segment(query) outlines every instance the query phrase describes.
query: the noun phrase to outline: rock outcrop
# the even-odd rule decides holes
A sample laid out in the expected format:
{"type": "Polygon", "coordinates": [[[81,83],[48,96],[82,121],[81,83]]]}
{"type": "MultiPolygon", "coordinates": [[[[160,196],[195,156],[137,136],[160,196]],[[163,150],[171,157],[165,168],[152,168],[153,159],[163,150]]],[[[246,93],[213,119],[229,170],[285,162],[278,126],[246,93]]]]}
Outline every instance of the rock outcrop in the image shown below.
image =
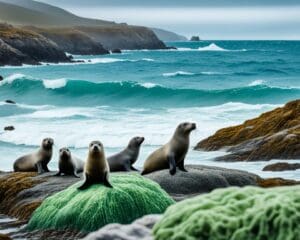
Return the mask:
{"type": "Polygon", "coordinates": [[[109,54],[109,51],[104,48],[100,43],[93,40],[89,36],[82,32],[76,29],[72,28],[38,28],[30,27],[29,29],[34,31],[53,41],[65,52],[77,55],[96,55],[109,54]]]}
{"type": "Polygon", "coordinates": [[[66,55],[55,43],[48,39],[36,33],[31,31],[18,28],[12,26],[7,24],[0,24],[0,65],[10,65],[33,64],[39,64],[39,62],[50,62],[54,63],[63,62],[70,62],[70,59],[66,55]]]}
{"type": "Polygon", "coordinates": [[[198,41],[196,42],[200,41],[200,37],[198,36],[192,36],[190,40],[191,41],[198,41]]]}
{"type": "Polygon", "coordinates": [[[300,186],[283,187],[266,189],[251,186],[243,188],[238,188],[234,187],[225,189],[219,189],[207,194],[198,196],[173,205],[167,209],[162,218],[154,225],[153,231],[155,240],[176,239],[188,239],[192,240],[203,239],[229,239],[233,240],[246,239],[260,240],[264,239],[277,240],[284,240],[288,239],[295,240],[299,238],[300,234],[299,222],[300,218],[299,214],[300,208],[300,186]]]}
{"type": "Polygon", "coordinates": [[[263,171],[290,171],[300,169],[300,163],[296,163],[292,164],[294,163],[278,162],[280,163],[276,163],[268,165],[263,168],[263,171]]]}
{"type": "Polygon", "coordinates": [[[149,29],[145,27],[137,26],[132,26],[124,24],[120,24],[118,25],[105,26],[97,27],[78,27],[75,28],[86,34],[90,37],[95,41],[102,44],[106,49],[111,50],[118,48],[121,49],[126,49],[130,50],[137,49],[167,49],[164,43],[158,39],[156,35],[149,29]]]}
{"type": "Polygon", "coordinates": [[[226,148],[230,154],[217,158],[217,160],[224,161],[251,161],[260,160],[283,159],[300,159],[300,100],[296,100],[286,104],[285,106],[263,114],[257,118],[249,120],[240,125],[232,127],[225,128],[218,131],[212,136],[203,140],[196,145],[195,150],[201,150],[212,151],[226,148]]]}
{"type": "Polygon", "coordinates": [[[173,176],[170,175],[168,170],[163,170],[155,172],[145,175],[147,177],[155,181],[167,192],[177,201],[189,198],[203,193],[207,193],[217,188],[223,188],[231,186],[236,186],[257,185],[257,180],[260,179],[259,176],[243,171],[215,167],[196,165],[187,165],[186,168],[188,172],[177,171],[175,175],[173,176]]]}
{"type": "MultiPolygon", "coordinates": [[[[26,238],[31,239],[77,239],[85,236],[87,233],[81,232],[74,230],[54,230],[52,229],[27,231],[27,229],[17,229],[22,226],[28,222],[33,213],[42,203],[47,198],[61,191],[65,192],[68,187],[82,180],[82,174],[80,179],[69,176],[55,177],[53,172],[40,175],[33,173],[10,173],[0,172],[0,230],[9,228],[13,230],[8,235],[14,239],[22,239],[26,238]],[[7,223],[1,220],[1,214],[17,219],[7,223]]],[[[244,171],[233,170],[213,167],[193,165],[187,165],[188,172],[184,172],[178,171],[175,176],[171,176],[167,170],[160,171],[146,175],[146,177],[156,181],[173,199],[178,201],[190,198],[203,193],[207,193],[217,188],[223,188],[233,186],[242,186],[251,185],[265,187],[269,187],[291,185],[296,185],[300,183],[292,180],[278,179],[263,179],[254,174],[248,173],[244,171]]],[[[126,226],[124,231],[121,235],[131,236],[130,229],[135,229],[135,226],[126,226]]],[[[100,232],[100,236],[106,232],[107,228],[105,231],[100,232]]],[[[124,227],[117,225],[122,229],[124,227]]]]}
{"type": "Polygon", "coordinates": [[[86,237],[85,236],[84,240],[117,240],[115,239],[122,240],[131,240],[135,239],[144,240],[151,240],[153,239],[152,234],[152,229],[155,223],[159,221],[160,220],[162,215],[147,215],[142,218],[139,219],[128,225],[115,224],[111,224],[107,225],[99,230],[90,234],[86,237]]]}

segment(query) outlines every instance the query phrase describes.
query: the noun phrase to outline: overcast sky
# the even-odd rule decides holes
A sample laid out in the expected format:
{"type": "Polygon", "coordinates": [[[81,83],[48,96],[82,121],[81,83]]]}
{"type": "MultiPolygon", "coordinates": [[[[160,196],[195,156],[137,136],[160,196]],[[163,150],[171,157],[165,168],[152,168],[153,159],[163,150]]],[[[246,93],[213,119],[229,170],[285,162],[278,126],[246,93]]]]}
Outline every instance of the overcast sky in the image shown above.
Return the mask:
{"type": "Polygon", "coordinates": [[[62,7],[78,15],[91,18],[96,18],[152,27],[158,27],[173,31],[186,36],[197,35],[204,39],[300,39],[300,0],[254,0],[250,1],[236,0],[185,0],[181,1],[177,0],[153,0],[149,1],[135,0],[63,0],[40,0],[43,2],[62,7]]]}

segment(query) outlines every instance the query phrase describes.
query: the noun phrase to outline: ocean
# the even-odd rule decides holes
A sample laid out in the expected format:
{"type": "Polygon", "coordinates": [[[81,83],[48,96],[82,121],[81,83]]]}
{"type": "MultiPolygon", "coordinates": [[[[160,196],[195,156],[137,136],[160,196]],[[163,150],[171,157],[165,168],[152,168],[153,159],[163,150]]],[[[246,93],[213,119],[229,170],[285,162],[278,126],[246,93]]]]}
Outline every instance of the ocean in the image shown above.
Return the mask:
{"type": "MultiPolygon", "coordinates": [[[[89,142],[93,140],[102,140],[107,156],[122,150],[133,136],[144,136],[145,140],[136,166],[141,168],[146,157],[155,149],[169,140],[178,123],[185,121],[196,121],[198,129],[191,134],[191,147],[186,159],[186,164],[201,164],[246,170],[258,174],[263,177],[281,177],[300,180],[300,171],[270,172],[261,171],[265,165],[279,161],[275,159],[269,162],[246,162],[230,163],[214,162],[213,158],[225,152],[202,152],[192,150],[196,143],[223,127],[239,124],[262,113],[283,105],[288,101],[300,98],[300,41],[203,41],[199,42],[176,42],[168,43],[169,46],[176,46],[179,50],[153,50],[125,51],[121,54],[98,56],[74,56],[74,58],[84,62],[69,64],[43,64],[39,66],[0,67],[0,73],[4,78],[0,85],[0,170],[12,170],[13,162],[17,157],[32,151],[38,147],[44,137],[51,137],[55,140],[54,155],[49,165],[50,170],[57,170],[58,150],[62,147],[69,147],[74,154],[85,159],[89,142]],[[13,125],[16,131],[3,131],[4,126],[13,125]],[[4,103],[8,99],[16,101],[16,105],[4,103]]],[[[299,158],[288,162],[300,162],[299,158]]]]}

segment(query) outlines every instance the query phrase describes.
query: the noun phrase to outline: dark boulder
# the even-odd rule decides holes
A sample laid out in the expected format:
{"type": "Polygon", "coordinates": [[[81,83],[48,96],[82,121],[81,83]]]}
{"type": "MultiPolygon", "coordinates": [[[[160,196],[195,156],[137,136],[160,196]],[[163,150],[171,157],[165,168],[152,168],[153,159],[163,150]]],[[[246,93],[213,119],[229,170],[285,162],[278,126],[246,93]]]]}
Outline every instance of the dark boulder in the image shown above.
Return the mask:
{"type": "Polygon", "coordinates": [[[16,104],[16,102],[12,100],[5,100],[5,103],[12,104],[16,104]]]}
{"type": "Polygon", "coordinates": [[[167,192],[176,200],[182,200],[197,195],[204,193],[207,193],[217,188],[222,188],[232,186],[236,186],[257,185],[257,179],[259,179],[258,175],[253,174],[243,171],[214,167],[199,165],[187,165],[186,168],[189,172],[183,172],[178,170],[174,176],[170,175],[168,170],[163,170],[151,173],[145,176],[156,182],[167,192]]]}
{"type": "Polygon", "coordinates": [[[15,130],[14,126],[6,126],[5,128],[4,126],[4,131],[11,131],[15,130]]]}
{"type": "Polygon", "coordinates": [[[264,171],[282,171],[295,170],[300,169],[300,163],[289,163],[283,162],[279,162],[277,163],[271,164],[264,167],[263,170],[264,171]]]}
{"type": "Polygon", "coordinates": [[[200,37],[198,36],[192,36],[190,40],[191,41],[200,41],[200,37]]]}
{"type": "Polygon", "coordinates": [[[0,81],[4,80],[4,79],[0,74],[0,81]]]}
{"type": "Polygon", "coordinates": [[[122,53],[121,49],[114,49],[110,52],[113,53],[119,54],[122,53]]]}

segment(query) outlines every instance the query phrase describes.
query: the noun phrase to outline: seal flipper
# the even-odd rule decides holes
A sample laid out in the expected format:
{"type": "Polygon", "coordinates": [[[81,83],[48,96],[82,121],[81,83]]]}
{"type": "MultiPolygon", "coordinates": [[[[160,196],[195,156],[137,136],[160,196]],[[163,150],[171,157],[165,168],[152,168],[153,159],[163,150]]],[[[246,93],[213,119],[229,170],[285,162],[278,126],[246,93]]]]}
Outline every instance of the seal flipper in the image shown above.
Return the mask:
{"type": "Polygon", "coordinates": [[[85,190],[86,189],[93,184],[90,178],[87,174],[85,174],[85,178],[83,184],[77,188],[79,189],[77,190],[85,190]]]}
{"type": "Polygon", "coordinates": [[[177,164],[177,165],[180,170],[184,172],[188,172],[184,167],[184,160],[182,161],[177,164]]]}
{"type": "Polygon", "coordinates": [[[132,166],[129,168],[133,171],[138,171],[138,172],[140,171],[132,166]]]}
{"type": "Polygon", "coordinates": [[[174,175],[176,172],[176,164],[174,154],[169,155],[167,156],[169,165],[169,171],[171,175],[174,175]]]}
{"type": "Polygon", "coordinates": [[[43,174],[45,172],[42,166],[42,163],[41,162],[37,162],[39,163],[35,163],[37,164],[35,165],[37,169],[38,174],[43,174]]]}
{"type": "Polygon", "coordinates": [[[47,165],[45,166],[44,167],[44,172],[50,172],[50,170],[49,170],[47,165]]]}
{"type": "Polygon", "coordinates": [[[105,172],[104,178],[103,179],[103,183],[106,187],[113,188],[113,187],[110,183],[108,179],[108,172],[105,172]]]}
{"type": "Polygon", "coordinates": [[[76,178],[80,178],[80,177],[76,171],[76,169],[73,173],[73,174],[76,178]]]}

